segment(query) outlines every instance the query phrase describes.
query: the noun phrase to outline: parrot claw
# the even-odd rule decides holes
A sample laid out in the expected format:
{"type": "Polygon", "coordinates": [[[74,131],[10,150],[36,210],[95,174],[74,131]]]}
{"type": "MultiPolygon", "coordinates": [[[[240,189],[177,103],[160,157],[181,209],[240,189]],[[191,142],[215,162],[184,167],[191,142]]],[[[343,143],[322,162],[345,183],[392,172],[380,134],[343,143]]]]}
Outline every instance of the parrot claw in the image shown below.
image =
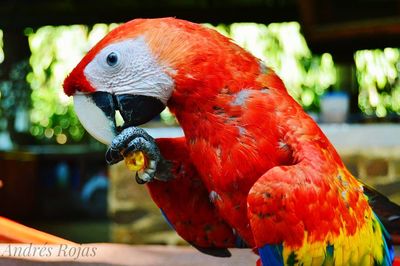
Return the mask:
{"type": "Polygon", "coordinates": [[[108,149],[105,156],[106,162],[110,165],[114,164],[124,159],[130,153],[139,151],[144,153],[148,161],[147,168],[139,171],[135,173],[135,178],[137,183],[142,184],[152,181],[154,179],[165,181],[169,180],[172,176],[170,172],[171,163],[163,158],[155,141],[145,130],[135,127],[130,127],[125,129],[113,139],[111,145],[108,149]]]}
{"type": "Polygon", "coordinates": [[[105,159],[108,165],[112,165],[115,164],[124,159],[124,158],[119,151],[114,149],[111,146],[107,151],[105,155],[105,159]]]}
{"type": "Polygon", "coordinates": [[[147,182],[143,180],[139,177],[138,173],[136,173],[135,178],[136,182],[139,184],[143,184],[147,183],[147,182]]]}

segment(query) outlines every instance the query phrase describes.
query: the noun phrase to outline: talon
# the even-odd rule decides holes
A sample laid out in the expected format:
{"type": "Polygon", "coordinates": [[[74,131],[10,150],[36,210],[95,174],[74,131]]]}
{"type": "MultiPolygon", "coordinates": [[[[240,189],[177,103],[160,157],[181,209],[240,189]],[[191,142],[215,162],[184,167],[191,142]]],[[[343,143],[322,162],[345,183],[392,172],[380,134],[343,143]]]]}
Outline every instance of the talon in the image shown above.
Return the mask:
{"type": "Polygon", "coordinates": [[[145,171],[149,176],[154,176],[155,172],[156,174],[156,169],[150,169],[150,168],[145,171]]]}
{"type": "Polygon", "coordinates": [[[152,179],[150,175],[145,172],[146,173],[141,174],[143,175],[139,177],[145,182],[148,182],[152,180],[150,179],[152,179]]]}
{"type": "Polygon", "coordinates": [[[107,164],[111,165],[117,163],[125,158],[120,154],[118,150],[115,150],[110,147],[107,151],[105,155],[105,159],[107,163],[107,164]]]}
{"type": "Polygon", "coordinates": [[[147,181],[142,180],[139,176],[138,172],[136,172],[135,177],[135,179],[137,183],[142,185],[143,184],[147,183],[147,181]]]}
{"type": "Polygon", "coordinates": [[[155,171],[157,164],[154,160],[152,160],[149,162],[149,166],[148,166],[150,169],[154,169],[155,171]]]}

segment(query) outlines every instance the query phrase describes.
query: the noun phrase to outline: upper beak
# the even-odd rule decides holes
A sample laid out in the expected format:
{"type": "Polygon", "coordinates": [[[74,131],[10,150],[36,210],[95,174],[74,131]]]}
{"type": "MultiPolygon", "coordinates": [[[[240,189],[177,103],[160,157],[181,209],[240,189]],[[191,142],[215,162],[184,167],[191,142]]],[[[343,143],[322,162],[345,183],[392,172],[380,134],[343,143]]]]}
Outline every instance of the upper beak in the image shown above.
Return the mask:
{"type": "Polygon", "coordinates": [[[107,145],[110,145],[115,136],[123,129],[128,127],[141,125],[149,121],[161,112],[166,107],[161,101],[156,98],[147,96],[126,94],[114,95],[107,92],[95,92],[89,94],[77,93],[73,96],[75,112],[84,128],[95,138],[99,141],[107,145]],[[124,120],[124,125],[120,128],[116,126],[115,113],[118,110],[124,120]]]}

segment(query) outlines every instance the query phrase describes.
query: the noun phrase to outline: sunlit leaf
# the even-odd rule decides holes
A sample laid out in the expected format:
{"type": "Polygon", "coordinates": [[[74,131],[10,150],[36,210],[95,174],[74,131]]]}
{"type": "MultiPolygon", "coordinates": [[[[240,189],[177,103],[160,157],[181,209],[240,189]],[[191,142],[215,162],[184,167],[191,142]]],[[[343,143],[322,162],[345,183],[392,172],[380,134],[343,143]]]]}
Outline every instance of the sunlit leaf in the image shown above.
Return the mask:
{"type": "Polygon", "coordinates": [[[400,113],[400,104],[399,100],[400,88],[400,82],[399,78],[400,74],[400,49],[396,48],[386,48],[383,50],[364,50],[356,52],[354,57],[357,68],[357,78],[359,85],[359,106],[362,111],[367,114],[371,114],[375,113],[378,117],[382,117],[387,116],[389,112],[394,113],[400,113]]]}

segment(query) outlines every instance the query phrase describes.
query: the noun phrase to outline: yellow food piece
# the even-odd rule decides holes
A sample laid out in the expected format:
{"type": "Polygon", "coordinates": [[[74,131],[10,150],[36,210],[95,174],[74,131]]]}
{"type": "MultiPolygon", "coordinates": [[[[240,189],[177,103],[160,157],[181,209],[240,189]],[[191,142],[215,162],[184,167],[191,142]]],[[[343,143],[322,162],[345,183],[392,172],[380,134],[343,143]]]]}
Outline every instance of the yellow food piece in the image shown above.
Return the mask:
{"type": "Polygon", "coordinates": [[[125,163],[128,169],[132,171],[138,171],[144,169],[145,167],[146,160],[144,155],[143,152],[139,151],[135,152],[133,152],[128,154],[124,159],[125,159],[125,163]]]}

